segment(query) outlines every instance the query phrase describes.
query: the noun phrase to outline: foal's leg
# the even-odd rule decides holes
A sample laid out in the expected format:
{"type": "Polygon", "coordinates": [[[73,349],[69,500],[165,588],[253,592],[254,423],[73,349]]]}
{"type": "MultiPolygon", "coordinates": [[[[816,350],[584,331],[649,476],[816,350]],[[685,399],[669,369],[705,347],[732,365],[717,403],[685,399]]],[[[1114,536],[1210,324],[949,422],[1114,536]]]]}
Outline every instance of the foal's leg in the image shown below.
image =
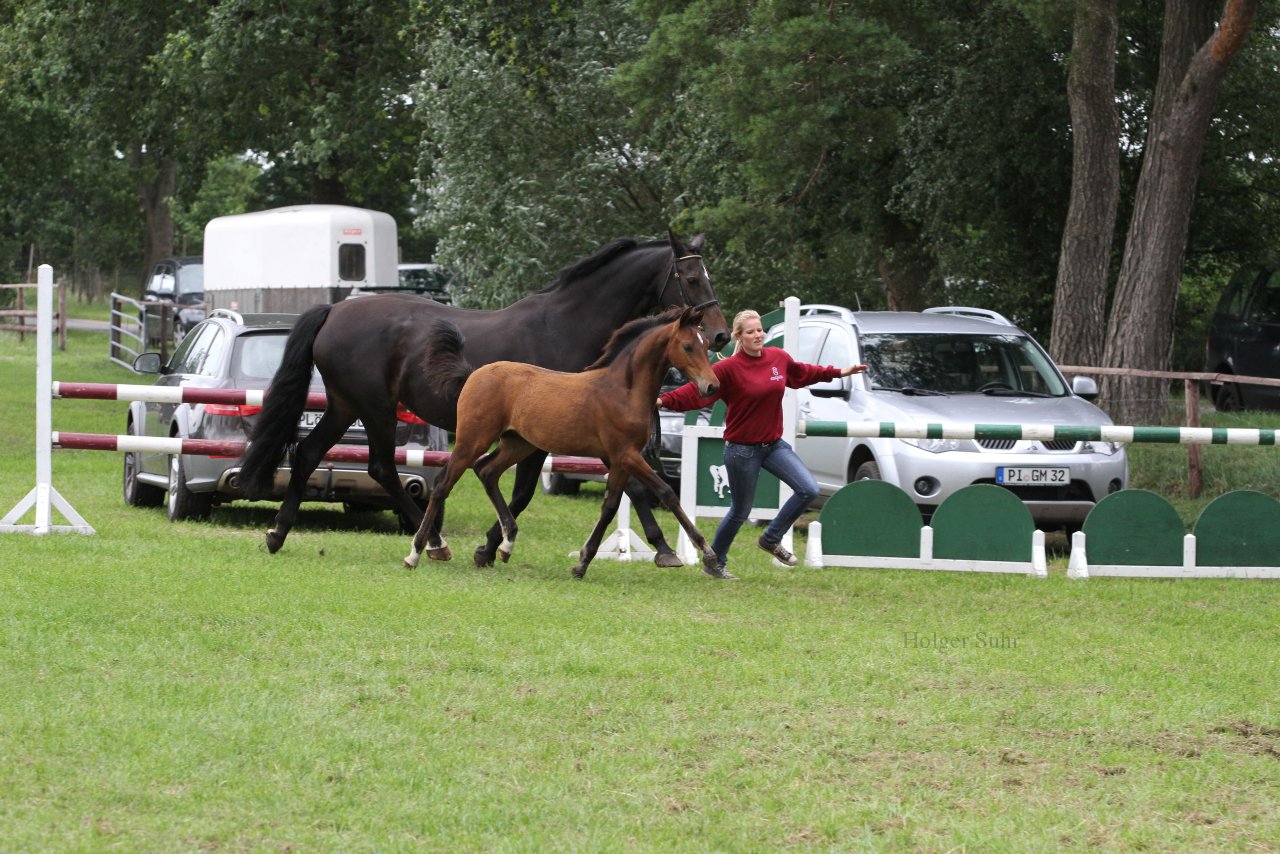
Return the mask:
{"type": "MultiPolygon", "coordinates": [[[[516,467],[516,475],[509,507],[513,520],[525,509],[531,500],[538,486],[543,464],[547,455],[545,451],[536,450],[527,457],[519,462],[516,467]]],[[[476,549],[474,555],[475,565],[479,567],[492,566],[499,546],[503,539],[503,534],[500,522],[496,522],[487,533],[486,542],[476,549]]]]}
{"type": "Polygon", "coordinates": [[[469,467],[467,461],[474,458],[456,448],[444,470],[437,479],[431,492],[428,505],[412,541],[411,551],[404,559],[405,567],[415,568],[424,549],[431,560],[451,560],[451,551],[441,535],[439,521],[443,513],[444,505],[453,487],[469,467]]]}
{"type": "Polygon", "coordinates": [[[507,434],[502,437],[496,450],[476,464],[475,471],[497,513],[497,525],[502,533],[502,541],[498,544],[496,554],[504,563],[509,561],[518,531],[515,516],[501,494],[499,482],[502,473],[532,453],[538,450],[521,438],[513,434],[507,434]]]}
{"type": "Polygon", "coordinates": [[[665,506],[672,512],[693,543],[702,553],[704,566],[711,568],[715,566],[718,560],[705,537],[687,515],[670,485],[646,465],[636,471],[636,476],[658,499],[665,506]]]}
{"type": "Polygon", "coordinates": [[[308,480],[330,448],[334,446],[355,420],[355,414],[338,406],[331,406],[324,413],[315,428],[296,447],[288,486],[272,528],[266,533],[266,542],[269,552],[274,554],[281,548],[289,532],[295,523],[308,480]]]}
{"type": "Polygon", "coordinates": [[[573,569],[573,575],[580,579],[584,577],[589,565],[596,555],[606,529],[615,517],[628,475],[626,467],[614,462],[606,481],[606,493],[601,510],[601,516],[579,554],[579,562],[573,569]]]}

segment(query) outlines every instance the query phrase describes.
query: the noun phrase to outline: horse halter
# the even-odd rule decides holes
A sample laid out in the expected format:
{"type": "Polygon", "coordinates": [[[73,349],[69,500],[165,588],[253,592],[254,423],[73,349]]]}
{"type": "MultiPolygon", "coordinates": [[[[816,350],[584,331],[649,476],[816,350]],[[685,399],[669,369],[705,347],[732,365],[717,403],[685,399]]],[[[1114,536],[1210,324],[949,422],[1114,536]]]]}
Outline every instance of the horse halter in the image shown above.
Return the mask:
{"type": "Polygon", "coordinates": [[[685,291],[683,280],[679,273],[678,264],[681,261],[695,259],[701,260],[702,256],[698,254],[689,254],[680,256],[673,260],[668,276],[659,294],[659,300],[661,304],[663,294],[665,294],[670,282],[674,279],[679,290],[681,299],[685,306],[690,306],[696,311],[701,311],[720,302],[715,298],[696,305],[692,304],[685,291]]]}

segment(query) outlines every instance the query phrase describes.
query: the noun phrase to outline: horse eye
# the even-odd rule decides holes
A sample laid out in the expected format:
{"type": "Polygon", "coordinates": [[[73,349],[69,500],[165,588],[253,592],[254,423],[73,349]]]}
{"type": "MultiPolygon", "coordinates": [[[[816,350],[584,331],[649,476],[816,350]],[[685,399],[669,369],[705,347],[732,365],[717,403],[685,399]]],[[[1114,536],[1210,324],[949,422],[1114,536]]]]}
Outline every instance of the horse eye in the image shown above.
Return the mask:
{"type": "Polygon", "coordinates": [[[686,343],[683,346],[684,351],[687,353],[691,353],[693,350],[692,345],[686,343]]]}

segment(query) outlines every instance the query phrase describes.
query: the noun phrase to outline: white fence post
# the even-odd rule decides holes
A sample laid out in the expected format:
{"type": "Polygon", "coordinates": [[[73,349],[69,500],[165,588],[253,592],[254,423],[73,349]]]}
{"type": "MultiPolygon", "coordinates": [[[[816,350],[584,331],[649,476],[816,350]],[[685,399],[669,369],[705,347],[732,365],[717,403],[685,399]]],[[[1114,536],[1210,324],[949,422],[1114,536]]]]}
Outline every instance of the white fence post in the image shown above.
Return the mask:
{"type": "Polygon", "coordinates": [[[87,534],[96,532],[58,492],[52,483],[51,464],[52,334],[53,269],[46,263],[38,268],[36,372],[36,485],[0,522],[0,532],[26,532],[36,535],[43,535],[53,531],[70,531],[87,534]],[[65,526],[51,524],[51,506],[59,511],[70,524],[65,526]],[[16,523],[34,506],[34,525],[20,525],[16,523]]]}

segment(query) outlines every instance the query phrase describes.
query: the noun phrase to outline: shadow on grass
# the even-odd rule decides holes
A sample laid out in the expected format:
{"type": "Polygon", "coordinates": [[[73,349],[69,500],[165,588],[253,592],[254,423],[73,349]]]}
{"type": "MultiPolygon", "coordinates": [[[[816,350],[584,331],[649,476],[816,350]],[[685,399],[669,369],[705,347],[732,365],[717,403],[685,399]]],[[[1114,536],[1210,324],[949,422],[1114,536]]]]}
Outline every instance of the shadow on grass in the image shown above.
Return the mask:
{"type": "MultiPolygon", "coordinates": [[[[398,516],[389,510],[371,510],[349,511],[333,505],[308,506],[304,503],[293,529],[297,531],[317,531],[360,532],[403,535],[398,516]]],[[[264,531],[273,526],[279,505],[263,504],[230,503],[215,507],[208,520],[196,523],[221,528],[264,531]]]]}

